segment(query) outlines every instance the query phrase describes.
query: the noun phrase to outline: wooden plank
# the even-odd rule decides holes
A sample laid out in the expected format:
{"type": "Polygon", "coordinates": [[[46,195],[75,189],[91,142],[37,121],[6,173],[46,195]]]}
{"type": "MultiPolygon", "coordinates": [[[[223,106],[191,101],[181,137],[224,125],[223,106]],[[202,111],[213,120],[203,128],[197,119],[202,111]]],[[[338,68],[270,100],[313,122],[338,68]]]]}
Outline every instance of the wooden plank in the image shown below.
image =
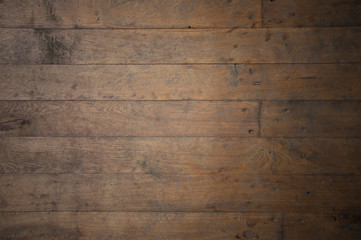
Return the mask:
{"type": "Polygon", "coordinates": [[[180,212],[172,213],[144,212],[70,212],[26,213],[21,213],[0,213],[0,235],[6,239],[20,239],[24,238],[41,239],[127,239],[228,239],[251,239],[255,238],[273,240],[280,239],[281,223],[281,218],[280,214],[234,213],[184,213],[180,212]]]}
{"type": "Polygon", "coordinates": [[[361,137],[361,127],[360,123],[361,115],[361,101],[274,101],[265,101],[262,106],[261,133],[262,136],[282,137],[361,137]]]}
{"type": "Polygon", "coordinates": [[[257,136],[259,131],[258,126],[259,104],[255,102],[238,102],[181,101],[56,101],[0,101],[0,136],[7,136],[230,136],[257,136]]]}
{"type": "Polygon", "coordinates": [[[322,213],[358,211],[361,206],[360,198],[361,176],[268,175],[241,175],[223,174],[201,175],[169,174],[156,174],[84,174],[6,174],[0,175],[0,194],[1,198],[0,211],[198,211],[231,211],[254,212],[315,212],[322,213]]]}
{"type": "Polygon", "coordinates": [[[361,62],[361,42],[361,26],[351,28],[321,28],[299,29],[221,29],[205,30],[189,29],[185,30],[167,29],[150,29],[136,30],[132,29],[120,30],[94,30],[78,29],[68,30],[50,29],[46,30],[36,29],[0,29],[0,63],[5,64],[122,64],[190,63],[325,63],[348,62],[361,62]]]}
{"type": "Polygon", "coordinates": [[[356,0],[329,0],[326,2],[322,0],[301,0],[303,1],[293,0],[283,1],[263,0],[263,19],[265,27],[319,27],[338,26],[342,27],[351,26],[357,26],[361,25],[361,2],[356,0]]]}
{"type": "Polygon", "coordinates": [[[53,28],[184,28],[193,27],[198,28],[221,27],[260,27],[262,19],[261,12],[261,1],[247,0],[229,0],[217,1],[199,0],[195,1],[191,0],[165,0],[149,1],[137,0],[133,1],[85,0],[74,1],[68,0],[63,1],[43,0],[5,0],[0,2],[0,10],[2,14],[0,18],[0,27],[7,27],[53,28]]]}
{"type": "Polygon", "coordinates": [[[345,213],[341,214],[286,214],[284,222],[285,238],[283,239],[296,240],[307,239],[330,240],[348,239],[349,240],[357,240],[361,239],[361,221],[360,212],[346,214],[345,213]]]}
{"type": "Polygon", "coordinates": [[[119,100],[252,100],[256,99],[273,100],[361,100],[361,85],[359,77],[361,73],[361,64],[247,64],[235,65],[230,65],[97,65],[0,65],[0,100],[102,100],[106,99],[119,100]]]}
{"type": "Polygon", "coordinates": [[[360,153],[361,139],[301,139],[287,138],[283,139],[261,138],[210,138],[188,137],[149,137],[117,138],[113,137],[93,138],[72,138],[34,137],[12,138],[5,137],[0,139],[0,173],[10,174],[31,173],[162,173],[168,174],[172,173],[195,174],[223,173],[242,174],[352,174],[359,175],[361,171],[361,163],[359,159],[360,153]]]}

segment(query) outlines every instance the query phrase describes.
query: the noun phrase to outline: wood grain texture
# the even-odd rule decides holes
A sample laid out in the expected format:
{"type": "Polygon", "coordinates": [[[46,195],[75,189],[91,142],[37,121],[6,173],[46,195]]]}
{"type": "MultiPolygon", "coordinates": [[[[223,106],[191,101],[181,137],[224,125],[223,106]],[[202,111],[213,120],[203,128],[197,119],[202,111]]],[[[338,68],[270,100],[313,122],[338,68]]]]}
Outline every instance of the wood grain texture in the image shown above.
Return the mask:
{"type": "Polygon", "coordinates": [[[262,136],[270,136],[275,137],[279,136],[286,137],[361,137],[361,127],[360,123],[361,115],[361,101],[274,101],[264,101],[262,106],[261,133],[262,136]]]}
{"type": "Polygon", "coordinates": [[[99,138],[66,138],[38,137],[8,138],[0,138],[0,173],[10,174],[33,173],[149,173],[215,174],[316,174],[352,174],[359,175],[361,171],[360,154],[361,139],[300,139],[288,138],[282,139],[260,138],[231,138],[149,137],[117,138],[113,137],[99,138]]]}
{"type": "Polygon", "coordinates": [[[361,2],[354,0],[213,0],[0,0],[0,239],[176,239],[357,240],[361,239],[361,123],[361,2]]]}
{"type": "Polygon", "coordinates": [[[354,26],[361,26],[361,2],[357,0],[330,0],[326,1],[320,0],[306,0],[298,1],[300,0],[277,1],[263,0],[263,19],[265,27],[326,27],[330,26],[334,27],[337,26],[341,27],[354,26]]]}
{"type": "Polygon", "coordinates": [[[361,64],[235,64],[228,65],[101,65],[97,66],[77,65],[0,65],[0,100],[105,100],[109,99],[116,100],[252,100],[256,99],[271,100],[361,100],[361,84],[360,80],[361,70],[361,64]]]}
{"type": "Polygon", "coordinates": [[[259,104],[255,102],[215,102],[205,101],[199,102],[185,101],[86,101],[0,101],[0,136],[7,136],[229,136],[257,136],[259,131],[258,126],[259,104]]]}
{"type": "Polygon", "coordinates": [[[260,27],[262,19],[261,14],[261,1],[247,0],[225,0],[217,1],[199,0],[195,1],[191,0],[159,0],[155,1],[143,0],[128,1],[110,0],[79,0],[75,1],[69,0],[5,0],[0,2],[0,10],[2,14],[0,18],[0,27],[7,27],[53,28],[184,28],[193,27],[197,28],[234,27],[260,27]]]}
{"type": "Polygon", "coordinates": [[[359,211],[361,204],[359,200],[361,196],[361,176],[318,176],[280,175],[266,176],[221,174],[205,175],[164,174],[53,174],[6,174],[0,176],[0,211],[231,211],[254,212],[315,212],[322,213],[359,211]]]}
{"type": "Polygon", "coordinates": [[[113,30],[94,30],[78,29],[68,30],[46,29],[0,29],[0,64],[125,64],[188,63],[327,63],[350,62],[361,62],[361,42],[361,26],[352,28],[321,28],[299,29],[216,29],[198,30],[194,29],[182,30],[177,29],[113,30]]]}
{"type": "Polygon", "coordinates": [[[284,233],[285,239],[294,240],[312,239],[325,240],[336,240],[340,239],[357,240],[361,239],[361,217],[359,211],[358,212],[346,214],[347,213],[339,214],[286,214],[284,221],[284,233]]]}
{"type": "Polygon", "coordinates": [[[182,239],[251,239],[256,238],[268,240],[280,240],[281,233],[281,214],[231,213],[188,213],[126,212],[110,212],[106,213],[98,212],[72,212],[50,213],[0,213],[0,235],[6,239],[19,239],[26,238],[43,239],[47,238],[66,239],[182,239]]]}

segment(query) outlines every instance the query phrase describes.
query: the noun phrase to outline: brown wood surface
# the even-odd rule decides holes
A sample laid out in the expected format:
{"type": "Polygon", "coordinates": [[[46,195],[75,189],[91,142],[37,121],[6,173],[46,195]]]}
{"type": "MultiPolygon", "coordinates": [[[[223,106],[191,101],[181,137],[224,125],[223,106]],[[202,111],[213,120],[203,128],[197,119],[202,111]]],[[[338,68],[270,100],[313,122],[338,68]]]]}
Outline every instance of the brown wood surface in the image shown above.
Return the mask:
{"type": "Polygon", "coordinates": [[[199,102],[193,101],[88,101],[0,101],[0,136],[7,136],[229,136],[258,136],[258,127],[259,103],[238,101],[227,102],[205,101],[199,102]]]}
{"type": "Polygon", "coordinates": [[[361,118],[361,101],[264,101],[262,105],[261,124],[261,136],[274,137],[280,136],[285,137],[361,137],[361,126],[360,122],[361,118]]]}
{"type": "Polygon", "coordinates": [[[326,63],[349,62],[361,62],[361,45],[360,41],[361,35],[360,26],[351,28],[319,28],[297,29],[199,29],[150,29],[136,30],[132,29],[120,30],[96,30],[76,29],[68,30],[46,29],[16,29],[4,28],[0,29],[0,64],[128,64],[135,63],[139,64],[174,63],[326,63]]]}
{"type": "Polygon", "coordinates": [[[63,212],[52,212],[50,213],[0,213],[0,233],[3,238],[8,239],[54,239],[158,239],[217,239],[221,240],[228,239],[252,239],[256,238],[268,240],[281,240],[281,218],[280,214],[273,214],[265,213],[261,214],[253,213],[189,213],[179,212],[171,213],[149,212],[79,212],[75,213],[63,212]]]}
{"type": "Polygon", "coordinates": [[[345,213],[341,214],[286,214],[284,218],[284,239],[291,240],[318,239],[318,240],[341,239],[353,240],[357,240],[361,239],[361,218],[359,210],[358,212],[346,214],[345,213]]]}
{"type": "Polygon", "coordinates": [[[263,22],[264,27],[320,27],[337,26],[341,27],[354,26],[361,26],[361,1],[355,0],[326,0],[328,1],[320,0],[286,0],[288,1],[280,0],[263,0],[263,22]]]}
{"type": "Polygon", "coordinates": [[[119,138],[113,137],[91,138],[68,138],[40,137],[6,138],[2,137],[0,141],[0,173],[7,174],[38,173],[165,173],[204,174],[309,174],[351,174],[360,175],[361,170],[360,153],[361,139],[307,139],[285,138],[281,139],[263,138],[215,138],[193,137],[135,137],[119,138]]]}
{"type": "Polygon", "coordinates": [[[228,65],[103,65],[98,66],[86,65],[0,65],[0,100],[129,100],[252,100],[256,99],[271,100],[361,100],[361,64],[230,64],[228,65]]]}
{"type": "Polygon", "coordinates": [[[269,213],[260,214],[256,213],[193,213],[177,212],[173,213],[147,212],[52,212],[45,213],[27,212],[6,213],[1,212],[0,217],[0,233],[3,238],[7,239],[32,238],[41,239],[57,237],[59,239],[104,239],[109,238],[154,239],[240,239],[250,239],[254,238],[274,240],[279,239],[301,240],[308,239],[318,239],[322,240],[341,239],[356,240],[360,239],[360,218],[358,214],[302,214],[296,213],[284,214],[283,221],[281,214],[269,213]],[[106,229],[100,226],[107,226],[106,229]]]}
{"type": "Polygon", "coordinates": [[[361,239],[361,147],[361,2],[354,0],[219,0],[215,1],[201,0],[0,0],[0,239],[138,239],[349,240],[361,239]]]}
{"type": "Polygon", "coordinates": [[[156,0],[158,1],[140,0],[124,1],[118,0],[45,0],[2,0],[0,4],[1,17],[0,18],[0,27],[18,27],[41,28],[186,28],[190,27],[194,28],[225,27],[231,28],[236,27],[260,27],[262,22],[261,9],[261,1],[247,0],[223,0],[219,1],[197,0],[156,0]]]}
{"type": "Polygon", "coordinates": [[[282,211],[291,212],[315,212],[322,213],[359,211],[361,204],[360,200],[361,176],[323,176],[301,175],[244,175],[234,174],[222,175],[218,174],[208,175],[164,174],[151,173],[151,174],[11,174],[0,175],[0,211],[231,211],[254,212],[278,212],[282,211]]]}

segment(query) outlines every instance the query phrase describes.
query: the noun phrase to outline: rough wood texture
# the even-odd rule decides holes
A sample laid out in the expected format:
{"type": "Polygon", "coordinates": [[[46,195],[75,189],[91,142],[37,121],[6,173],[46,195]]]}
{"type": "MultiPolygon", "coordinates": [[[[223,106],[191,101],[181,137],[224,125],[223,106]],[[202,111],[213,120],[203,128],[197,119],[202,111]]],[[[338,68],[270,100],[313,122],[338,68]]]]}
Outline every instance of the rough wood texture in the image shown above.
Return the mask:
{"type": "Polygon", "coordinates": [[[225,136],[229,137],[240,136],[258,136],[258,126],[259,104],[255,102],[216,102],[204,101],[200,102],[186,101],[94,101],[0,101],[0,136],[7,136],[225,136]]]}
{"type": "Polygon", "coordinates": [[[62,212],[60,213],[0,213],[0,235],[6,239],[24,239],[22,238],[40,239],[126,239],[218,239],[222,240],[227,239],[252,239],[281,240],[281,218],[280,214],[270,214],[266,213],[262,214],[224,213],[179,213],[115,212],[102,213],[100,212],[86,212],[70,213],[62,212]]]}
{"type": "Polygon", "coordinates": [[[286,214],[284,221],[284,227],[285,231],[284,233],[285,239],[290,240],[295,240],[314,239],[321,240],[338,239],[357,240],[361,239],[361,218],[359,210],[358,212],[350,214],[286,214]]]}
{"type": "Polygon", "coordinates": [[[186,213],[182,212],[172,213],[144,212],[109,212],[105,213],[99,212],[50,212],[46,213],[26,212],[7,213],[1,212],[0,217],[0,235],[5,239],[20,239],[24,238],[45,239],[53,238],[62,239],[145,239],[258,239],[266,239],[271,240],[282,239],[293,240],[316,239],[323,240],[336,239],[359,240],[361,236],[360,231],[360,216],[356,214],[285,214],[282,227],[282,215],[275,213],[265,213],[261,214],[253,213],[186,213]]]}
{"type": "Polygon", "coordinates": [[[79,0],[75,1],[71,0],[4,0],[0,2],[0,9],[1,13],[0,22],[0,27],[19,27],[42,28],[186,28],[193,27],[197,28],[234,27],[261,27],[261,1],[247,0],[223,0],[219,1],[197,0],[160,0],[154,1],[134,0],[130,1],[108,0],[79,0]]]}
{"type": "Polygon", "coordinates": [[[0,0],[0,239],[146,239],[341,240],[361,240],[361,147],[361,2],[353,0],[131,0],[0,0]]]}
{"type": "Polygon", "coordinates": [[[361,70],[361,64],[247,64],[235,65],[228,65],[103,65],[99,66],[79,65],[0,65],[0,100],[104,100],[108,99],[117,100],[251,100],[257,99],[270,100],[361,100],[361,84],[360,80],[361,70]]]}
{"type": "Polygon", "coordinates": [[[0,138],[0,173],[10,174],[21,173],[174,173],[197,174],[219,173],[224,174],[232,173],[237,174],[352,174],[359,175],[361,171],[361,164],[359,160],[361,139],[298,139],[288,138],[282,139],[260,138],[228,138],[152,137],[116,138],[112,137],[104,138],[41,138],[26,137],[24,138],[0,138]]]}
{"type": "Polygon", "coordinates": [[[282,211],[291,212],[315,212],[322,213],[359,211],[361,204],[360,200],[361,176],[300,176],[296,175],[286,176],[277,175],[267,176],[220,174],[207,175],[161,174],[146,174],[31,174],[10,174],[0,175],[0,211],[231,211],[254,212],[278,212],[282,211]]]}
{"type": "Polygon", "coordinates": [[[275,137],[279,136],[286,137],[361,137],[361,126],[360,122],[361,116],[361,101],[264,101],[262,105],[261,130],[262,128],[261,135],[275,137]]]}
{"type": "Polygon", "coordinates": [[[299,29],[234,29],[200,30],[189,29],[185,30],[165,29],[141,30],[93,30],[77,29],[71,30],[9,29],[0,29],[0,63],[4,64],[89,64],[174,63],[324,63],[347,62],[361,62],[361,45],[360,41],[361,37],[360,27],[352,28],[321,28],[299,29]]]}
{"type": "Polygon", "coordinates": [[[308,27],[345,26],[361,26],[361,1],[355,0],[326,0],[328,1],[320,0],[286,0],[288,1],[280,0],[263,0],[263,19],[265,27],[308,27]]]}

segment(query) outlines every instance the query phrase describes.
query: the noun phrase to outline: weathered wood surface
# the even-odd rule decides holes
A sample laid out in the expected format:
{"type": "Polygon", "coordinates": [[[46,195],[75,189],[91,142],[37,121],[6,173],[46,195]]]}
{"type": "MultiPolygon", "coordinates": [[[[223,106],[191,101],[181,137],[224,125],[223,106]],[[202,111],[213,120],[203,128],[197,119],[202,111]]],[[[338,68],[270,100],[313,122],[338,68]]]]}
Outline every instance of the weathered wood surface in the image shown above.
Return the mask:
{"type": "Polygon", "coordinates": [[[74,213],[62,212],[40,213],[21,213],[0,213],[0,233],[3,238],[8,239],[55,239],[157,239],[218,239],[222,240],[227,239],[252,239],[256,238],[270,240],[281,240],[281,218],[280,214],[230,213],[185,213],[180,212],[170,213],[148,212],[78,212],[74,213]]]}
{"type": "Polygon", "coordinates": [[[283,1],[263,0],[263,22],[264,27],[324,27],[337,26],[341,27],[354,26],[361,26],[361,1],[355,0],[330,0],[326,1],[322,0],[291,0],[283,1]]]}
{"type": "Polygon", "coordinates": [[[121,238],[132,239],[230,239],[266,239],[271,240],[282,239],[299,240],[310,239],[331,240],[335,239],[360,240],[360,218],[358,214],[311,214],[287,213],[283,215],[275,213],[213,213],[209,212],[203,213],[193,213],[177,212],[173,213],[145,212],[50,212],[19,212],[9,213],[1,212],[0,217],[0,233],[3,238],[8,239],[30,238],[43,239],[47,238],[68,239],[117,239],[121,238]]]}
{"type": "Polygon", "coordinates": [[[210,29],[203,30],[191,29],[184,30],[176,29],[150,29],[136,30],[132,29],[120,30],[95,30],[77,29],[69,30],[47,29],[14,29],[4,28],[0,29],[0,64],[122,64],[193,63],[327,63],[350,62],[361,62],[361,42],[361,26],[351,28],[323,28],[289,29],[210,29]]]}
{"type": "Polygon", "coordinates": [[[361,239],[361,220],[360,211],[353,213],[329,214],[285,214],[284,221],[284,239],[291,240],[318,239],[316,240],[337,240],[342,239],[353,240],[357,240],[361,239]]]}
{"type": "Polygon", "coordinates": [[[0,65],[0,100],[146,100],[252,100],[256,99],[271,100],[361,100],[361,84],[360,80],[361,70],[361,64],[234,64],[229,65],[101,65],[97,66],[85,65],[0,65]]]}
{"type": "Polygon", "coordinates": [[[350,240],[361,239],[361,163],[360,158],[361,120],[361,2],[349,0],[286,0],[222,0],[218,1],[166,0],[145,1],[83,0],[0,0],[0,239],[183,239],[350,240]]]}
{"type": "Polygon", "coordinates": [[[230,28],[237,27],[260,27],[262,22],[261,9],[261,1],[247,0],[225,0],[219,1],[197,0],[159,0],[155,1],[143,0],[122,1],[116,0],[79,0],[75,1],[71,0],[4,0],[0,2],[0,27],[52,28],[190,28],[209,28],[226,27],[230,28]]]}
{"type": "Polygon", "coordinates": [[[315,212],[322,213],[359,211],[361,206],[360,198],[361,176],[323,176],[301,175],[273,175],[265,176],[230,174],[226,175],[218,174],[208,175],[162,174],[150,174],[33,174],[6,174],[0,175],[0,211],[231,211],[254,212],[315,212]]]}
{"type": "Polygon", "coordinates": [[[9,138],[3,137],[0,141],[0,173],[10,174],[33,173],[169,173],[202,174],[216,173],[223,174],[344,174],[360,175],[361,170],[360,153],[361,139],[304,139],[286,138],[282,139],[262,138],[218,138],[188,137],[136,137],[118,138],[114,137],[92,138],[68,138],[38,137],[9,138]]]}
{"type": "Polygon", "coordinates": [[[262,105],[261,124],[261,136],[274,137],[280,136],[285,137],[361,137],[361,126],[360,122],[361,118],[361,101],[264,101],[262,105]]]}
{"type": "Polygon", "coordinates": [[[199,101],[0,101],[0,136],[7,136],[225,136],[229,137],[242,136],[258,136],[259,128],[258,122],[259,108],[259,103],[255,102],[234,101],[230,102],[199,101]]]}

